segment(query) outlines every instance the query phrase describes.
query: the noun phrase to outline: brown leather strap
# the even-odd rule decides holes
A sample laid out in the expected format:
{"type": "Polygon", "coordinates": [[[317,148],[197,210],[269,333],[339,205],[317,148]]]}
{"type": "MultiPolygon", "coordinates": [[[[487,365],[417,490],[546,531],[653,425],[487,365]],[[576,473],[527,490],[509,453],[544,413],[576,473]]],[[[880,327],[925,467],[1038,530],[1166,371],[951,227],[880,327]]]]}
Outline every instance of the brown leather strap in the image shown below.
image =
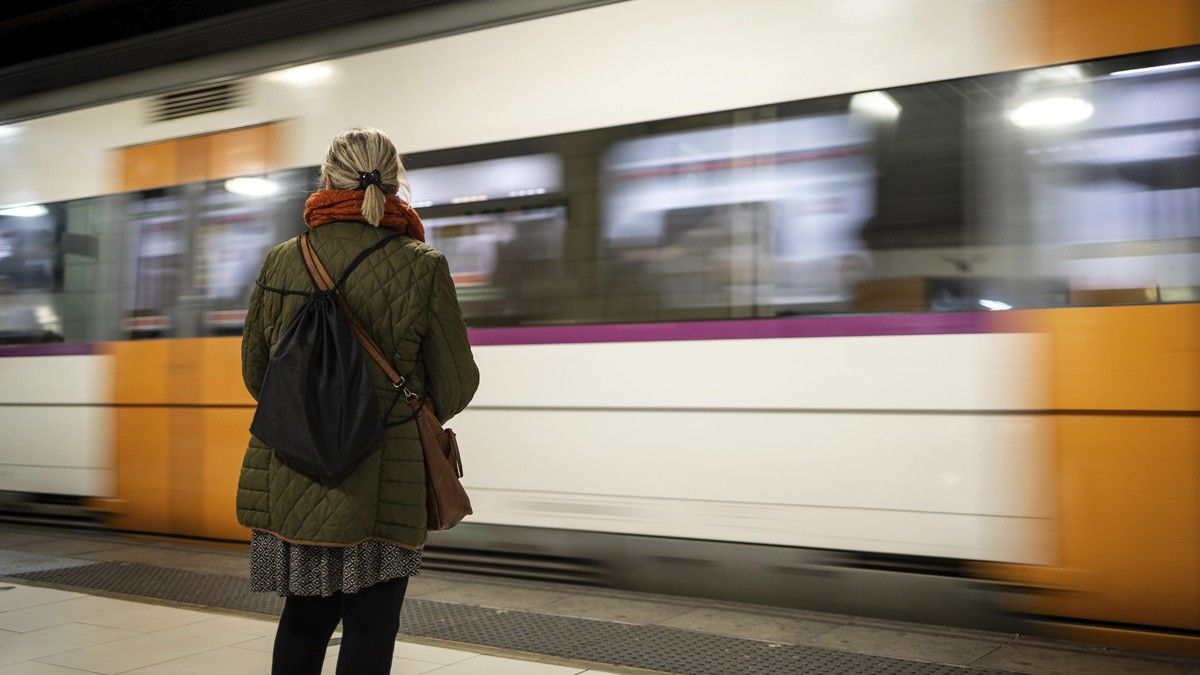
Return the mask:
{"type": "Polygon", "coordinates": [[[356,336],[365,351],[377,363],[387,376],[395,388],[399,389],[404,385],[405,379],[393,366],[356,316],[341,291],[335,287],[334,281],[317,255],[309,239],[309,233],[305,232],[299,236],[299,245],[303,259],[314,282],[319,290],[327,291],[332,289],[356,336]]]}
{"type": "Polygon", "coordinates": [[[298,238],[302,257],[308,269],[310,276],[319,290],[326,291],[334,287],[334,283],[332,278],[317,256],[309,238],[309,233],[305,232],[298,238]]]}

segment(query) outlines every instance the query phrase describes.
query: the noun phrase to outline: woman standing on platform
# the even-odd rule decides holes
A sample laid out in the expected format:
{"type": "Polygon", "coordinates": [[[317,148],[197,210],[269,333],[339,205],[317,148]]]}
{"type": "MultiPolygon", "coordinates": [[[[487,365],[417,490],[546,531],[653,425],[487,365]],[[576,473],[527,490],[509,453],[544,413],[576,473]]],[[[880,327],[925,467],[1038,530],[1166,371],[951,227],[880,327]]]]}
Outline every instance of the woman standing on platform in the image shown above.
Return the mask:
{"type": "MultiPolygon", "coordinates": [[[[287,597],[275,640],[272,674],[317,675],[321,670],[328,642],[340,619],[344,627],[336,672],[342,675],[388,674],[408,578],[419,572],[426,535],[425,479],[422,450],[416,426],[407,420],[406,405],[389,409],[393,387],[373,363],[369,369],[386,417],[383,441],[340,482],[330,485],[291,468],[257,438],[250,439],[239,481],[237,508],[239,522],[252,529],[250,584],[254,591],[272,591],[287,597]]],[[[320,169],[320,188],[308,198],[303,215],[316,253],[334,279],[361,253],[397,232],[401,235],[364,260],[349,275],[342,290],[352,310],[417,395],[431,397],[442,423],[466,407],[479,383],[447,260],[426,243],[420,217],[397,193],[409,194],[404,169],[391,138],[376,129],[355,128],[336,136],[320,169]]],[[[250,302],[243,339],[243,376],[250,393],[258,400],[273,347],[313,287],[295,238],[277,246],[268,253],[250,302]]]]}

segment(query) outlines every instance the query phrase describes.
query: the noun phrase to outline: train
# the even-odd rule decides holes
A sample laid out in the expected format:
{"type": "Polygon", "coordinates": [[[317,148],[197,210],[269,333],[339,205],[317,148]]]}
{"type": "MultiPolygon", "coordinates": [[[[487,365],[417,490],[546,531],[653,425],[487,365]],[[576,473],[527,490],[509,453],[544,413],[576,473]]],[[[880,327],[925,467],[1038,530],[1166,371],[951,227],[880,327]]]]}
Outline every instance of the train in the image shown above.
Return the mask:
{"type": "Polygon", "coordinates": [[[239,377],[240,337],[247,299],[266,249],[303,229],[300,213],[329,138],[348,125],[375,125],[398,141],[430,243],[447,253],[483,380],[472,406],[455,420],[475,515],[429,541],[429,567],[971,626],[998,628],[1200,654],[1200,121],[1200,21],[1187,0],[1137,4],[1141,29],[1127,31],[1130,3],[1102,0],[744,3],[709,0],[627,0],[239,72],[239,54],[224,55],[232,76],[200,81],[181,65],[163,90],[4,122],[0,137],[0,490],[7,513],[84,511],[108,528],[243,543],[232,505],[254,405],[239,377]]]}

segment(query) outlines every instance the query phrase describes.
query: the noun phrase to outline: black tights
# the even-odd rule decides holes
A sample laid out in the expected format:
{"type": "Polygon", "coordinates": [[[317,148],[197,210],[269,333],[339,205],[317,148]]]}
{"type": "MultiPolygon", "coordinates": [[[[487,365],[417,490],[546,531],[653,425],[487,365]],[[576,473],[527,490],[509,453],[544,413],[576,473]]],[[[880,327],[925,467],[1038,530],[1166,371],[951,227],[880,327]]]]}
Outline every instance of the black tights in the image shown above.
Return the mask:
{"type": "Polygon", "coordinates": [[[387,675],[390,671],[401,609],[409,577],[400,577],[373,585],[351,594],[336,593],[331,596],[287,596],[277,631],[273,651],[272,675],[320,675],[329,640],[339,621],[344,625],[336,672],[340,675],[387,675]]]}

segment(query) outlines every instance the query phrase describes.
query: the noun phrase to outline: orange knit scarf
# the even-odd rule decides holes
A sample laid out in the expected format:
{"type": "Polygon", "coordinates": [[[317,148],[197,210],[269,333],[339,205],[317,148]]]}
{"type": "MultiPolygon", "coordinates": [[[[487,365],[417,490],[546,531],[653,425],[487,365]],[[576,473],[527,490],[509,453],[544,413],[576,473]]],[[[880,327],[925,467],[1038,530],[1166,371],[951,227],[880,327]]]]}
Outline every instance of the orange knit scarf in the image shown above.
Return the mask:
{"type": "MultiPolygon", "coordinates": [[[[305,204],[304,219],[309,228],[315,228],[330,222],[346,221],[364,222],[361,211],[364,192],[356,190],[321,189],[311,194],[305,204]]],[[[390,228],[420,241],[425,241],[425,234],[423,224],[417,212],[397,196],[391,195],[386,197],[385,214],[379,226],[390,228]]]]}

